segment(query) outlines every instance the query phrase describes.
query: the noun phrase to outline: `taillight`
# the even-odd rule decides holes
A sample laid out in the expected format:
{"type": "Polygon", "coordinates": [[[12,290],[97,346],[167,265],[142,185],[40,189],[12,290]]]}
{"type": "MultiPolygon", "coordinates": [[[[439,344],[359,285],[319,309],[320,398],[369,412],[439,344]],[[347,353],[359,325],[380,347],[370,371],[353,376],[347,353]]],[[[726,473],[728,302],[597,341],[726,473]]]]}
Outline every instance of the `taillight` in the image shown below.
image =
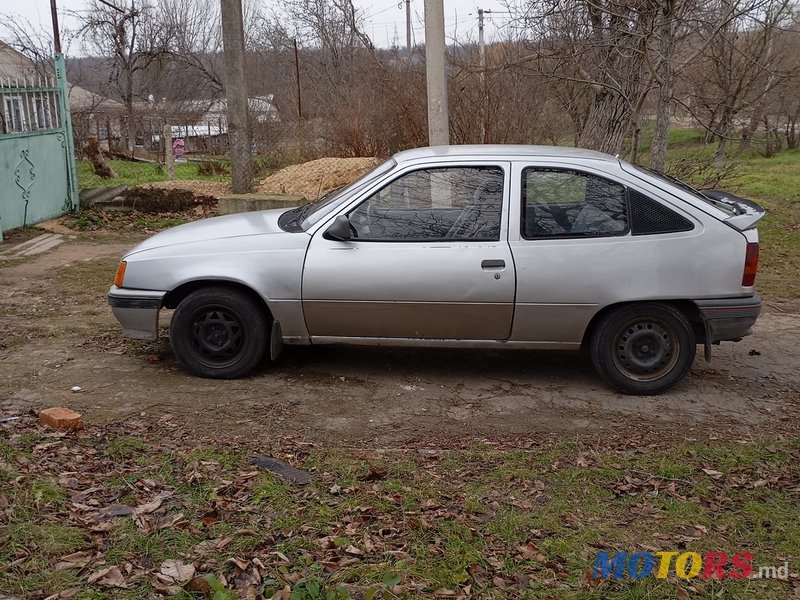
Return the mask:
{"type": "Polygon", "coordinates": [[[758,265],[759,243],[747,243],[744,271],[742,281],[742,286],[749,287],[754,285],[758,265]]]}

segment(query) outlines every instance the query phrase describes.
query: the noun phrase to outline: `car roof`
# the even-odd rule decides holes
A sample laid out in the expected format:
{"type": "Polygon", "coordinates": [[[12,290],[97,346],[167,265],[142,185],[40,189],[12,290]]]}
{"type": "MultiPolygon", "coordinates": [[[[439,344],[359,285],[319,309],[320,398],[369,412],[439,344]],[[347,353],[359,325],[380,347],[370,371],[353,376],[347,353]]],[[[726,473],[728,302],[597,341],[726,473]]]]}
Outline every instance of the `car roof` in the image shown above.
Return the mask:
{"type": "Polygon", "coordinates": [[[466,157],[477,158],[490,157],[525,158],[565,158],[599,160],[611,162],[618,162],[618,158],[600,152],[572,147],[533,145],[490,145],[475,144],[471,145],[455,145],[423,147],[404,151],[394,155],[394,159],[400,163],[426,158],[462,158],[466,157]]]}

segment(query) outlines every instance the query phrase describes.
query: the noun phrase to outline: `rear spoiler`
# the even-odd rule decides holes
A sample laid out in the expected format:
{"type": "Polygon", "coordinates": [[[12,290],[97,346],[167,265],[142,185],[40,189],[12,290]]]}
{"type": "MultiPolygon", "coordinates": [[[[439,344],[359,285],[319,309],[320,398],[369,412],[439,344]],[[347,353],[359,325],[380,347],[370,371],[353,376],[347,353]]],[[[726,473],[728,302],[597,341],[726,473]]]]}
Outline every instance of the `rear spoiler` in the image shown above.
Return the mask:
{"type": "Polygon", "coordinates": [[[700,190],[700,193],[708,199],[711,203],[716,205],[724,211],[734,213],[723,221],[740,231],[742,231],[753,228],[757,223],[766,213],[765,209],[755,202],[737,196],[725,191],[717,190],[700,190]]]}

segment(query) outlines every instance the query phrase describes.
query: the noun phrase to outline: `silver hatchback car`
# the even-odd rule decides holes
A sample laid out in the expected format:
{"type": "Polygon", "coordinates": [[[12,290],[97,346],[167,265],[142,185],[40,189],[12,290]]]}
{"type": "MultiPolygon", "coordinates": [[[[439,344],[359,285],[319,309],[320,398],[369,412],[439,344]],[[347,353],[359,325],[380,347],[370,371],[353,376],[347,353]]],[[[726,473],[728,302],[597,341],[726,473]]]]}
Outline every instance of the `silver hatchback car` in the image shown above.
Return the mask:
{"type": "Polygon", "coordinates": [[[748,336],[762,306],[753,288],[758,258],[757,222],[765,212],[757,204],[719,191],[699,192],[682,183],[598,152],[556,147],[480,145],[424,148],[401,152],[345,188],[297,209],[236,214],[183,225],[153,236],[127,253],[120,266],[108,300],[127,337],[156,339],[160,308],[174,308],[169,334],[174,353],[187,371],[204,377],[233,378],[247,375],[268,355],[274,359],[284,344],[338,344],[527,349],[588,349],[597,371],[614,389],[631,394],[658,394],[681,380],[690,369],[699,343],[709,360],[711,344],[748,336]]]}

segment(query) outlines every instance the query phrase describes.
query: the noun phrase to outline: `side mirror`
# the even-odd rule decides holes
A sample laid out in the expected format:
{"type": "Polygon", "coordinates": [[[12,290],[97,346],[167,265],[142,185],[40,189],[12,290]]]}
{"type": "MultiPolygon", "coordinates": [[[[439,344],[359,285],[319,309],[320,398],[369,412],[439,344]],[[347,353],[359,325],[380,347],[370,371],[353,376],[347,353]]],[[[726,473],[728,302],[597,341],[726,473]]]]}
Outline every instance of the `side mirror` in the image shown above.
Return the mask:
{"type": "Polygon", "coordinates": [[[353,235],[352,236],[351,225],[349,219],[346,215],[338,215],[329,228],[324,232],[324,238],[341,241],[348,241],[352,239],[353,235]]]}

